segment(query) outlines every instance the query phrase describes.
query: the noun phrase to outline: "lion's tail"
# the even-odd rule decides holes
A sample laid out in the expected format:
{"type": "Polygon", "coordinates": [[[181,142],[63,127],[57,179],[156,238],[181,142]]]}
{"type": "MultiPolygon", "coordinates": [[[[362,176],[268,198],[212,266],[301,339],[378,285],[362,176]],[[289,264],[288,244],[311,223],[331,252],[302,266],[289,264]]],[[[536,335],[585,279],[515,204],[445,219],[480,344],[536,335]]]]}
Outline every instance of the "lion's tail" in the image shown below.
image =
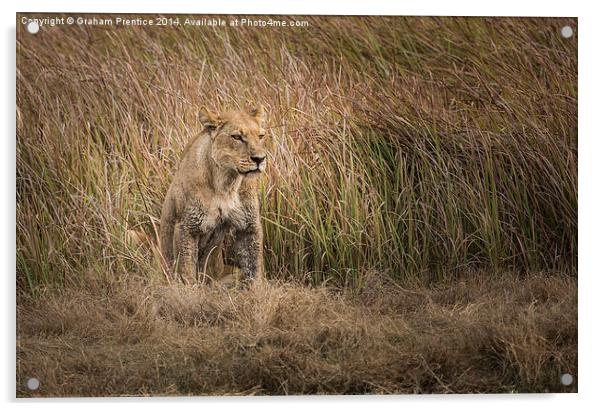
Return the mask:
{"type": "Polygon", "coordinates": [[[167,264],[166,261],[161,252],[159,244],[155,236],[152,236],[142,231],[138,230],[126,229],[125,232],[125,241],[130,247],[137,248],[144,247],[149,249],[152,251],[153,255],[158,262],[160,262],[161,266],[165,268],[167,264]]]}

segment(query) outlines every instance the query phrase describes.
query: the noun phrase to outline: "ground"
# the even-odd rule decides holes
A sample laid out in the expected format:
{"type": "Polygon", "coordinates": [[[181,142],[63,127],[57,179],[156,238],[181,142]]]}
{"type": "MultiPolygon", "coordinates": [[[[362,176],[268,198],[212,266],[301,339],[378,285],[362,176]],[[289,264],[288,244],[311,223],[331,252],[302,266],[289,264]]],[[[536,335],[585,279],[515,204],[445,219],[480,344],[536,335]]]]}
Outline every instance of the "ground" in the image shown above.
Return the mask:
{"type": "Polygon", "coordinates": [[[219,286],[149,285],[139,282],[92,284],[86,290],[46,291],[43,298],[21,297],[18,305],[17,396],[213,395],[352,394],[516,392],[576,392],[577,385],[562,387],[559,377],[565,372],[577,376],[577,287],[575,278],[558,274],[504,275],[492,276],[476,273],[434,286],[412,284],[402,287],[384,276],[370,274],[358,293],[339,289],[273,281],[259,281],[248,290],[228,289],[219,286]],[[38,391],[29,391],[24,384],[32,376],[41,381],[38,391]]]}

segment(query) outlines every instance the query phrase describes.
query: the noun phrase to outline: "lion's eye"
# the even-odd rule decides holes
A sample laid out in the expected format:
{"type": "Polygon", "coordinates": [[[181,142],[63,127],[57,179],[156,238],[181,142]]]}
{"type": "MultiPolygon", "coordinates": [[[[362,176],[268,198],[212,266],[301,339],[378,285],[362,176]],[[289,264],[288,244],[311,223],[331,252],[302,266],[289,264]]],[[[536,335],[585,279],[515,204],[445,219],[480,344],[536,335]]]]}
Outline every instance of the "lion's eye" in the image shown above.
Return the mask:
{"type": "Polygon", "coordinates": [[[261,140],[265,135],[265,133],[261,133],[258,135],[261,140]]]}
{"type": "Polygon", "coordinates": [[[238,141],[242,140],[242,135],[238,134],[231,134],[231,137],[235,139],[236,140],[240,140],[238,141]]]}

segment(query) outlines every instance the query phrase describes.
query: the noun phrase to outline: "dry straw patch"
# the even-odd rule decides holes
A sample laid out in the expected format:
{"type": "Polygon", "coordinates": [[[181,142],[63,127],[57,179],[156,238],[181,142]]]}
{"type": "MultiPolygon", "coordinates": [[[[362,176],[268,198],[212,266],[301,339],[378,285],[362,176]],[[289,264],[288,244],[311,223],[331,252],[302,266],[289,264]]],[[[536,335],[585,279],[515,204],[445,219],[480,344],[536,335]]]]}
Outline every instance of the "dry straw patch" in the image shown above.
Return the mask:
{"type": "Polygon", "coordinates": [[[568,277],[539,274],[525,278],[509,274],[493,280],[483,280],[483,274],[474,274],[465,279],[435,287],[413,286],[411,290],[401,288],[383,275],[370,274],[367,286],[354,295],[327,287],[310,288],[294,283],[258,282],[248,290],[227,289],[217,286],[150,286],[132,283],[108,290],[71,290],[67,293],[48,290],[41,298],[19,301],[18,396],[163,395],[382,393],[522,392],[576,391],[576,386],[562,387],[559,376],[566,371],[576,376],[576,283],[568,277]],[[31,393],[22,385],[29,375],[41,380],[41,390],[31,393]]]}

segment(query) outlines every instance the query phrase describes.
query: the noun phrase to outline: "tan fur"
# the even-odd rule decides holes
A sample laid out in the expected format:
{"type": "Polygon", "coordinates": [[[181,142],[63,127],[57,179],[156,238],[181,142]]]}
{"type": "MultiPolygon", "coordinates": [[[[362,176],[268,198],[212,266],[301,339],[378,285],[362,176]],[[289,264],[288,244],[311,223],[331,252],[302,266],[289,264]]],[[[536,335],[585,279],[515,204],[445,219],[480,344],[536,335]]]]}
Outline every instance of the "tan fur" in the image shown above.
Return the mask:
{"type": "Polygon", "coordinates": [[[261,274],[263,269],[261,225],[259,211],[257,177],[265,168],[267,159],[263,126],[264,118],[263,108],[248,111],[235,111],[217,115],[204,108],[200,111],[204,130],[190,142],[183,152],[179,167],[169,188],[163,206],[160,231],[161,251],[166,261],[175,268],[174,272],[185,282],[193,283],[200,280],[199,272],[215,278],[221,276],[224,270],[223,256],[228,256],[228,261],[238,268],[246,280],[261,274]]]}

